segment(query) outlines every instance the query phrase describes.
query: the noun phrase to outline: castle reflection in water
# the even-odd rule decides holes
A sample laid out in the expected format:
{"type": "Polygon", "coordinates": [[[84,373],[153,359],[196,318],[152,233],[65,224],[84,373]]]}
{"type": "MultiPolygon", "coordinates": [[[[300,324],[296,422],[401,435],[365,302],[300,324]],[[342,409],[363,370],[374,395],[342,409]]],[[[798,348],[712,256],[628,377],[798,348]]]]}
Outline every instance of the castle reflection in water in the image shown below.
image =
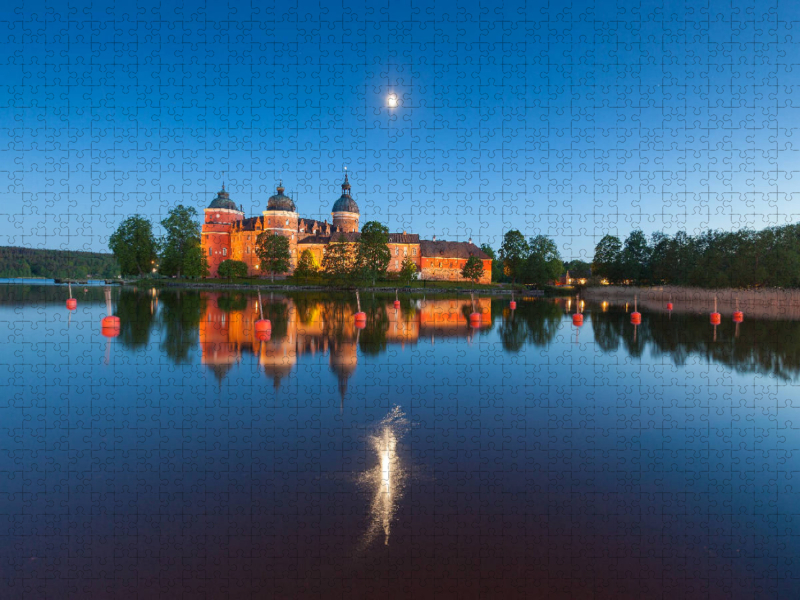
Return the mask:
{"type": "MultiPolygon", "coordinates": [[[[347,392],[349,378],[358,366],[358,349],[396,344],[402,348],[423,338],[435,343],[436,338],[447,337],[471,338],[475,333],[469,322],[469,315],[474,309],[469,299],[405,299],[400,309],[393,308],[393,299],[383,300],[366,310],[368,318],[364,331],[354,325],[354,316],[358,309],[355,304],[344,303],[340,300],[306,300],[266,295],[262,299],[262,307],[257,296],[241,295],[237,306],[231,308],[228,294],[209,293],[199,327],[202,364],[211,368],[218,381],[222,381],[232,367],[241,361],[246,353],[254,356],[266,375],[272,378],[277,390],[282,379],[290,375],[303,354],[327,353],[330,367],[338,379],[341,397],[347,392]],[[272,333],[267,341],[256,339],[254,326],[263,309],[264,318],[272,320],[272,333]]],[[[475,299],[475,309],[482,314],[482,328],[491,328],[491,302],[489,298],[475,299]]]]}

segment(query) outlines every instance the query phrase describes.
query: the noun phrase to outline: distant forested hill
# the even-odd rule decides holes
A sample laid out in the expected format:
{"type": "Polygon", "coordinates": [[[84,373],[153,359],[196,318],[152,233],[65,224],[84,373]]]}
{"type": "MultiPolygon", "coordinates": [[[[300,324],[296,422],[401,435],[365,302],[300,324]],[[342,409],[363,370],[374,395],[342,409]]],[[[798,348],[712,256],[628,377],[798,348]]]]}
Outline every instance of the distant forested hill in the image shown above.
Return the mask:
{"type": "Polygon", "coordinates": [[[116,277],[119,273],[119,268],[112,254],[74,251],[36,249],[15,247],[0,247],[0,277],[6,278],[11,277],[77,278],[109,278],[116,277]]]}

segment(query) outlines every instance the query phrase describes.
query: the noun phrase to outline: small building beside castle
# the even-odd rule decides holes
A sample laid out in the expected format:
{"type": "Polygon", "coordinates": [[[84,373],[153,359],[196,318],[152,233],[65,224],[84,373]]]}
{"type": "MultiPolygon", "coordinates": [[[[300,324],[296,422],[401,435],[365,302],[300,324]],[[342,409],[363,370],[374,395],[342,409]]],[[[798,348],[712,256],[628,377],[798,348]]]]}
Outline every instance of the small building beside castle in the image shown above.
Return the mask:
{"type": "MultiPolygon", "coordinates": [[[[357,242],[360,236],[359,227],[360,211],[352,195],[347,174],[343,182],[341,195],[334,203],[331,210],[332,222],[301,218],[292,199],[284,194],[285,188],[279,183],[275,194],[268,199],[266,208],[260,216],[246,218],[242,208],[236,205],[224,187],[206,209],[202,232],[202,246],[208,260],[211,277],[217,277],[219,265],[225,260],[231,259],[244,262],[248,268],[248,276],[259,276],[260,262],[255,251],[258,236],[265,230],[289,238],[291,257],[290,275],[304,250],[309,250],[320,265],[326,249],[331,242],[357,242]]],[[[462,281],[461,271],[469,258],[473,255],[483,262],[484,274],[479,283],[489,283],[491,279],[491,258],[470,241],[460,242],[428,240],[421,240],[418,234],[390,233],[388,245],[391,256],[388,272],[397,272],[407,256],[417,265],[419,279],[434,280],[462,281]]]]}

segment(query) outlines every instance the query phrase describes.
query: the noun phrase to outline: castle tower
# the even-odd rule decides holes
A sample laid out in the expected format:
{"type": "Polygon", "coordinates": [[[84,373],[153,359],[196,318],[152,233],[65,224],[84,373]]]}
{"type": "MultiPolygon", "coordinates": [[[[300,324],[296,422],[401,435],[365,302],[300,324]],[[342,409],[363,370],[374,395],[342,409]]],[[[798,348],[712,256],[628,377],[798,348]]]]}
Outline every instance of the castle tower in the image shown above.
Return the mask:
{"type": "Polygon", "coordinates": [[[265,211],[263,211],[264,229],[288,238],[290,242],[291,260],[291,267],[288,274],[292,273],[298,261],[297,251],[298,235],[298,216],[295,205],[291,198],[284,194],[285,189],[280,181],[277,190],[277,194],[270,197],[265,211]]]}
{"type": "Polygon", "coordinates": [[[231,253],[231,224],[244,218],[244,214],[231,199],[223,184],[221,191],[204,211],[204,221],[201,231],[201,246],[209,264],[209,276],[217,277],[219,264],[225,260],[232,258],[231,253]]]}
{"type": "Polygon", "coordinates": [[[331,214],[334,228],[339,231],[350,232],[355,232],[359,231],[359,210],[357,205],[350,194],[351,187],[349,183],[347,174],[345,174],[345,179],[342,185],[342,195],[334,204],[331,214]]]}

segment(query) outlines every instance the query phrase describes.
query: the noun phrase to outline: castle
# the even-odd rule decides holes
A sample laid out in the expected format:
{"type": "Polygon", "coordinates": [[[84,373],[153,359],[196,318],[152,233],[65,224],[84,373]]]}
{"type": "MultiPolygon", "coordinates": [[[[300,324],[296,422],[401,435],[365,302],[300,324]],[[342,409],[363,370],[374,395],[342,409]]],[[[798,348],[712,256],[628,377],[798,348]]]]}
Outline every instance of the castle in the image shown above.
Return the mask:
{"type": "MultiPolygon", "coordinates": [[[[284,194],[285,188],[279,183],[276,194],[270,197],[262,216],[245,218],[243,210],[232,201],[224,186],[206,209],[202,232],[202,246],[209,263],[210,277],[217,277],[219,265],[225,260],[231,259],[244,262],[250,276],[259,276],[260,262],[255,251],[257,238],[264,230],[289,238],[291,257],[290,275],[304,251],[308,249],[321,266],[326,247],[332,242],[356,243],[359,238],[359,209],[351,194],[351,187],[346,174],[341,195],[333,204],[331,213],[332,223],[299,217],[293,200],[284,194]]],[[[390,233],[388,246],[391,254],[388,272],[398,272],[406,256],[417,265],[418,279],[462,281],[461,271],[469,258],[473,255],[482,261],[485,272],[479,283],[489,283],[491,279],[491,258],[471,242],[437,241],[435,236],[430,240],[421,240],[417,234],[390,233]]]]}

